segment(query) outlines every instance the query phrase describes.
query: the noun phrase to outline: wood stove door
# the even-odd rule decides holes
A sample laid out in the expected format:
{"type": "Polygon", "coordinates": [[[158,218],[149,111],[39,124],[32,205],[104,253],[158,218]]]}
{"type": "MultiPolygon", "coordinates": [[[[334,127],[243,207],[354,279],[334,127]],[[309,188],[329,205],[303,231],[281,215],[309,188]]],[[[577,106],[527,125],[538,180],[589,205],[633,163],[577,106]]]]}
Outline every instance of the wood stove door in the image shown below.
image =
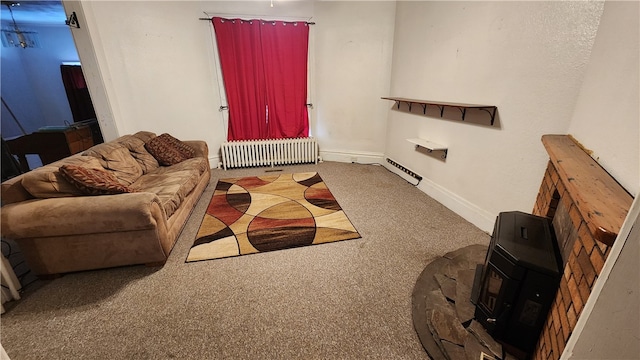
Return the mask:
{"type": "Polygon", "coordinates": [[[506,326],[506,331],[501,339],[527,352],[533,351],[543,326],[559,285],[558,277],[554,277],[533,271],[529,271],[523,280],[517,297],[514,301],[512,316],[508,320],[506,326]]]}
{"type": "Polygon", "coordinates": [[[501,333],[505,328],[512,309],[511,302],[515,293],[512,284],[517,283],[489,262],[486,266],[480,294],[478,301],[477,308],[480,312],[476,311],[476,319],[493,335],[501,333]]]}

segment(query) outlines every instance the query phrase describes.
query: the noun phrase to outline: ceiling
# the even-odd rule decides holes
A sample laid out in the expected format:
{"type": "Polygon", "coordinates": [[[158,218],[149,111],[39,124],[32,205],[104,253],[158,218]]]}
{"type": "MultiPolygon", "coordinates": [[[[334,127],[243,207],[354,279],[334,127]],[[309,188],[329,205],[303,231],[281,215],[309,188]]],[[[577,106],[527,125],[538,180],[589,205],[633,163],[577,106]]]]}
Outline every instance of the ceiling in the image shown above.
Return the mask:
{"type": "Polygon", "coordinates": [[[18,25],[25,24],[41,24],[52,25],[56,24],[63,25],[65,24],[66,17],[64,9],[60,0],[38,1],[2,1],[0,16],[4,27],[7,21],[11,23],[11,14],[8,8],[7,4],[15,4],[10,8],[13,13],[13,17],[18,25]]]}

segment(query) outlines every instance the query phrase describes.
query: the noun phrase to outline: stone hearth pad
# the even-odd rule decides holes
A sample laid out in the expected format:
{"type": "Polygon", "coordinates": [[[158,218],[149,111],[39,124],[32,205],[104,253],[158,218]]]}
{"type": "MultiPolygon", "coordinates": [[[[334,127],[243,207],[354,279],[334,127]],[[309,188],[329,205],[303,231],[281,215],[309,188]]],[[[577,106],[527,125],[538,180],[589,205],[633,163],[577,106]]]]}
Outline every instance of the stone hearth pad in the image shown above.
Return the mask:
{"type": "MultiPolygon", "coordinates": [[[[475,305],[470,301],[476,265],[484,263],[487,250],[487,246],[481,245],[471,245],[446,254],[427,265],[417,280],[412,295],[412,314],[414,326],[422,344],[430,357],[435,360],[479,360],[481,352],[500,360],[503,356],[502,346],[491,337],[479,323],[474,320],[475,305]]],[[[511,354],[506,353],[505,360],[516,360],[511,354]]]]}

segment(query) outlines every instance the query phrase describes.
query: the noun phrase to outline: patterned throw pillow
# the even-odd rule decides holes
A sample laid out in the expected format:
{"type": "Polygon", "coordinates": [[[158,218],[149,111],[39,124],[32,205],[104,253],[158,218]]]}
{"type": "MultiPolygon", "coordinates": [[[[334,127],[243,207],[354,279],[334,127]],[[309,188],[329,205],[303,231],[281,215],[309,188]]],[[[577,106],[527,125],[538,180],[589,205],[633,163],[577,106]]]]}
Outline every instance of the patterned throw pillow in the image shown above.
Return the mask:
{"type": "Polygon", "coordinates": [[[165,139],[162,141],[166,141],[176,147],[176,149],[189,159],[195,157],[195,150],[190,146],[176,138],[166,133],[159,135],[160,138],[165,139]]]}
{"type": "Polygon", "coordinates": [[[89,195],[103,195],[127,193],[133,192],[135,191],[126,186],[119,183],[115,176],[104,170],[90,168],[74,165],[64,165],[59,168],[60,174],[68,181],[79,189],[83,193],[89,195]]]}
{"type": "Polygon", "coordinates": [[[195,150],[183,142],[166,133],[164,133],[152,139],[145,144],[145,147],[149,153],[153,155],[159,163],[166,166],[173,165],[194,157],[195,155],[195,150]]]}

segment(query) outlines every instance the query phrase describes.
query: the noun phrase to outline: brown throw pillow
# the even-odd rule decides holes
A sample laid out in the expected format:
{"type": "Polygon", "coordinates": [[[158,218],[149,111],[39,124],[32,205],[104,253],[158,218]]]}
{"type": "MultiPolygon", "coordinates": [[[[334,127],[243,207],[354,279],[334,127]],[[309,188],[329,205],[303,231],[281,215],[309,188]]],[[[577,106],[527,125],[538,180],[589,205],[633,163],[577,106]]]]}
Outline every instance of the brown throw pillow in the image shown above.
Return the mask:
{"type": "Polygon", "coordinates": [[[64,165],[59,168],[60,174],[68,181],[79,189],[83,193],[89,195],[105,195],[127,193],[133,192],[135,191],[126,186],[119,183],[115,176],[104,170],[83,167],[75,165],[64,165]]]}
{"type": "Polygon", "coordinates": [[[190,146],[178,139],[166,133],[159,135],[159,137],[176,147],[176,149],[182,153],[182,154],[188,158],[192,158],[195,157],[195,150],[190,146]]]}
{"type": "Polygon", "coordinates": [[[164,133],[152,139],[145,144],[145,147],[150,154],[161,164],[166,166],[173,165],[194,157],[195,155],[195,150],[183,142],[166,133],[164,133]]]}

